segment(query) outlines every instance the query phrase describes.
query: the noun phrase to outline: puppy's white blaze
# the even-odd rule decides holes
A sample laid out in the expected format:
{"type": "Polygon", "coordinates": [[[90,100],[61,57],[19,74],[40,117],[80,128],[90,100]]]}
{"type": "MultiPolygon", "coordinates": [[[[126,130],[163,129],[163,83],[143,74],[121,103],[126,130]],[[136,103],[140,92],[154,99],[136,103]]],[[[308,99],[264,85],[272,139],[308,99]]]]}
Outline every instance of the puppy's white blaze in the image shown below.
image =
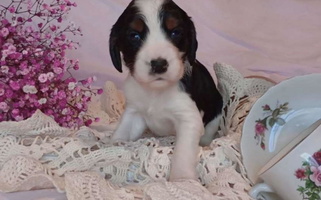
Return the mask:
{"type": "Polygon", "coordinates": [[[133,76],[142,84],[152,88],[163,88],[168,86],[176,82],[181,79],[184,73],[184,65],[181,59],[181,53],[167,38],[164,32],[161,27],[161,22],[158,16],[161,10],[164,0],[139,0],[135,2],[135,4],[139,10],[140,14],[144,16],[144,20],[149,30],[147,34],[143,45],[137,54],[135,65],[135,68],[133,76]],[[151,67],[150,64],[151,60],[161,58],[168,60],[168,69],[164,74],[154,75],[150,74],[151,67]]]}
{"type": "Polygon", "coordinates": [[[158,16],[165,1],[166,0],[136,0],[134,5],[139,9],[140,14],[142,14],[151,34],[150,35],[152,36],[149,38],[158,41],[162,38],[165,39],[163,33],[160,28],[160,20],[158,16]]]}

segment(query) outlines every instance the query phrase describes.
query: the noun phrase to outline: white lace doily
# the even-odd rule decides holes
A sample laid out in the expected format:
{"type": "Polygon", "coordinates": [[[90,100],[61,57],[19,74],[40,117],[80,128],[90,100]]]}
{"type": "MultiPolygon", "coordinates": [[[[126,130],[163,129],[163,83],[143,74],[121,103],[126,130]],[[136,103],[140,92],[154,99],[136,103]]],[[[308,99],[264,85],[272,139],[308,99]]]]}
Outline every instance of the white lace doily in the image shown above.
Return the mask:
{"type": "Polygon", "coordinates": [[[54,187],[61,192],[66,192],[68,199],[75,200],[88,199],[92,200],[105,199],[115,200],[119,199],[128,200],[144,199],[149,200],[183,200],[187,199],[212,200],[241,200],[251,199],[247,193],[251,187],[251,183],[246,177],[246,172],[241,161],[240,146],[240,140],[243,122],[252,104],[274,83],[258,78],[245,78],[232,67],[224,64],[215,64],[214,67],[217,75],[218,87],[224,98],[224,116],[220,128],[221,137],[214,140],[209,147],[203,148],[199,155],[200,161],[197,167],[199,174],[199,181],[187,180],[172,182],[167,182],[175,137],[154,138],[147,134],[144,138],[134,142],[125,143],[114,146],[110,144],[109,139],[124,109],[125,100],[123,95],[112,82],[107,82],[104,87],[104,93],[101,98],[93,101],[90,107],[89,113],[101,118],[101,122],[94,124],[91,128],[83,127],[79,131],[74,131],[59,127],[51,118],[46,116],[39,111],[30,118],[21,122],[0,122],[0,192],[10,192],[54,187]]]}

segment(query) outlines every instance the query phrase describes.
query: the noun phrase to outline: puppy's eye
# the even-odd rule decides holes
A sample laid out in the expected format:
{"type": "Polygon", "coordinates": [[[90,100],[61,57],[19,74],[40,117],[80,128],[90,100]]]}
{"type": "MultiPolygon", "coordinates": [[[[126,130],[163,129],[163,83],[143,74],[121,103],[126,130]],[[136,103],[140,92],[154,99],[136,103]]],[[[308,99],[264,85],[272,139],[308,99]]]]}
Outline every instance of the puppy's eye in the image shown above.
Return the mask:
{"type": "Polygon", "coordinates": [[[171,32],[170,37],[173,39],[177,39],[181,37],[182,35],[182,31],[179,29],[175,29],[171,32]]]}
{"type": "Polygon", "coordinates": [[[134,42],[138,42],[141,41],[141,37],[139,33],[135,32],[130,32],[129,35],[129,39],[134,42]]]}

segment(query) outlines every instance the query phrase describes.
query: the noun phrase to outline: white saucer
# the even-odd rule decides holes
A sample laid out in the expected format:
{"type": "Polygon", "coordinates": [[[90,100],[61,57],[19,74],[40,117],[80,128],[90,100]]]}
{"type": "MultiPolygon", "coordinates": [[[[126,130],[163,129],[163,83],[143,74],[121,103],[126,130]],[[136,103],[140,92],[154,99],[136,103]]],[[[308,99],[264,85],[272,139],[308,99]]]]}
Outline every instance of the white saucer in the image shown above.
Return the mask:
{"type": "Polygon", "coordinates": [[[321,119],[321,74],[312,74],[310,75],[300,76],[282,82],[268,90],[253,106],[244,123],[241,144],[241,150],[243,158],[243,162],[248,174],[248,178],[255,184],[258,180],[258,173],[260,169],[282,149],[293,140],[303,131],[319,119],[321,119]]]}

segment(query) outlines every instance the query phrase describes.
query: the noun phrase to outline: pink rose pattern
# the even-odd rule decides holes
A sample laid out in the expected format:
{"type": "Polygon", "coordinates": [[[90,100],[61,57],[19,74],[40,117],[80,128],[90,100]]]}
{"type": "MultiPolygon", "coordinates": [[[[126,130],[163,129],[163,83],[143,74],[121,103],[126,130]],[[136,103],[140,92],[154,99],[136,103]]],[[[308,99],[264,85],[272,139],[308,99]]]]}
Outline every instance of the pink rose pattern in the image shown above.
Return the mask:
{"type": "Polygon", "coordinates": [[[315,185],[319,187],[320,185],[321,187],[321,166],[317,167],[312,166],[311,169],[311,171],[314,173],[308,177],[315,183],[315,185]]]}
{"type": "Polygon", "coordinates": [[[321,150],[319,150],[319,151],[313,154],[310,159],[310,162],[303,162],[302,168],[299,169],[295,171],[294,175],[300,180],[305,182],[303,186],[299,186],[297,190],[298,191],[299,191],[302,196],[302,199],[317,200],[321,199],[321,150]]]}
{"type": "Polygon", "coordinates": [[[265,133],[268,129],[268,127],[272,128],[275,124],[281,125],[285,125],[285,121],[279,116],[281,115],[287,112],[288,112],[289,108],[288,109],[288,104],[287,102],[285,103],[280,105],[276,108],[273,111],[270,106],[266,104],[267,105],[262,106],[264,113],[265,118],[256,120],[255,129],[255,134],[254,139],[257,140],[257,145],[261,145],[260,146],[264,151],[266,147],[265,142],[265,133]]]}

